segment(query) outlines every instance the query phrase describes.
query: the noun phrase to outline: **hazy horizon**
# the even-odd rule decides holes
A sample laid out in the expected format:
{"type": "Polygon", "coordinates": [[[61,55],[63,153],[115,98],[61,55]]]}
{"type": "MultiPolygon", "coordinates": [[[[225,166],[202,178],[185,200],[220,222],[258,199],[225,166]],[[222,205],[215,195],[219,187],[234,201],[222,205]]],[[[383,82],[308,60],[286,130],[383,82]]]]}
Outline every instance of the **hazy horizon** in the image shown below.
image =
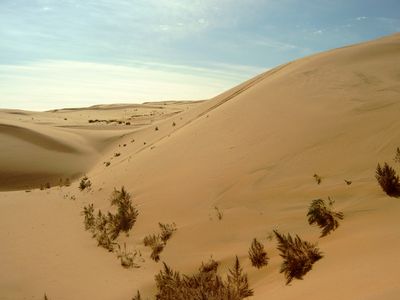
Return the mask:
{"type": "Polygon", "coordinates": [[[274,1],[266,0],[217,1],[207,0],[188,3],[182,0],[142,1],[108,0],[88,1],[21,0],[0,2],[0,52],[0,108],[11,108],[37,110],[82,106],[106,103],[139,103],[147,101],[208,99],[272,67],[308,55],[322,51],[368,40],[400,31],[400,20],[396,13],[400,8],[400,3],[393,0],[388,0],[377,3],[373,1],[334,1],[316,0],[305,3],[297,0],[274,1]]]}

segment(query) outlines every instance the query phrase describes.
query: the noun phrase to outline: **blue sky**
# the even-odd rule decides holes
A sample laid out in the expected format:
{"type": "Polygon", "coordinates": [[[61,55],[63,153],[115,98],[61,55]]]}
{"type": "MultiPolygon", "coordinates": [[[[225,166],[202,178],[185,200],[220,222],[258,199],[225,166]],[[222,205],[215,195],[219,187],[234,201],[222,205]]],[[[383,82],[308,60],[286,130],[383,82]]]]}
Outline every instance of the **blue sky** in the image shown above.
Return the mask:
{"type": "Polygon", "coordinates": [[[107,103],[137,102],[173,99],[207,99],[265,70],[294,59],[325,50],[367,40],[400,31],[400,0],[187,0],[0,0],[0,108],[22,108],[35,110],[107,103]]]}

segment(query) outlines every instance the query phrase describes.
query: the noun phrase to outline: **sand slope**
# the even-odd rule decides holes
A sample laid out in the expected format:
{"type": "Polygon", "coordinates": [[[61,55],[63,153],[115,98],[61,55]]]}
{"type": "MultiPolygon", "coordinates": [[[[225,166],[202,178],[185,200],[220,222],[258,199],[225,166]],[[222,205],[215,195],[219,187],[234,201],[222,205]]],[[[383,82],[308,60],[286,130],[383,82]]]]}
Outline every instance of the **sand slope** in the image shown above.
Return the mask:
{"type": "MultiPolygon", "coordinates": [[[[273,69],[213,99],[186,108],[184,103],[179,112],[152,121],[122,135],[98,129],[98,132],[107,132],[116,139],[102,150],[88,174],[93,184],[92,192],[79,192],[76,183],[71,186],[41,191],[0,193],[0,236],[9,241],[0,247],[0,264],[5,271],[0,280],[0,290],[5,299],[40,299],[45,290],[54,299],[129,299],[138,288],[148,297],[154,292],[153,276],[162,265],[149,260],[149,251],[141,242],[145,235],[156,232],[158,222],[175,222],[179,229],[162,254],[162,260],[180,271],[190,272],[211,256],[222,263],[222,271],[232,264],[235,255],[239,256],[255,292],[256,299],[397,299],[400,292],[400,262],[397,258],[400,247],[400,201],[385,195],[377,184],[374,175],[376,163],[386,161],[393,163],[394,150],[399,146],[400,74],[400,35],[393,35],[375,41],[334,50],[309,57],[273,69]],[[113,189],[123,185],[131,192],[140,212],[138,221],[129,237],[118,238],[120,243],[126,242],[129,248],[141,250],[146,260],[140,269],[122,270],[114,256],[99,248],[84,230],[79,212],[83,204],[94,203],[96,208],[109,209],[109,196],[113,189]],[[276,228],[283,232],[297,233],[309,241],[317,242],[325,255],[303,279],[287,286],[279,268],[281,261],[274,242],[266,238],[276,228]],[[336,200],[336,207],[345,213],[345,218],[338,230],[327,237],[319,239],[319,230],[308,225],[305,217],[310,200],[329,196],[336,200]],[[270,264],[261,270],[252,269],[247,258],[248,248],[254,236],[263,241],[271,259],[270,264]],[[315,172],[322,176],[322,183],[318,186],[312,177],[315,172]],[[223,220],[216,220],[215,205],[223,212],[223,220]],[[23,276],[4,276],[15,271],[23,272],[23,276]],[[353,181],[350,187],[344,183],[344,179],[353,181]],[[67,252],[64,242],[74,248],[67,252]],[[55,257],[53,253],[62,253],[64,258],[55,257]],[[110,166],[105,168],[104,161],[110,161],[110,166]],[[31,247],[26,254],[26,243],[31,247]]],[[[36,140],[59,153],[66,149],[81,151],[79,147],[60,138],[49,140],[50,130],[45,137],[32,124],[23,130],[15,129],[16,124],[8,120],[6,139],[34,132],[36,140]]],[[[41,147],[39,152],[49,150],[41,147]]]]}

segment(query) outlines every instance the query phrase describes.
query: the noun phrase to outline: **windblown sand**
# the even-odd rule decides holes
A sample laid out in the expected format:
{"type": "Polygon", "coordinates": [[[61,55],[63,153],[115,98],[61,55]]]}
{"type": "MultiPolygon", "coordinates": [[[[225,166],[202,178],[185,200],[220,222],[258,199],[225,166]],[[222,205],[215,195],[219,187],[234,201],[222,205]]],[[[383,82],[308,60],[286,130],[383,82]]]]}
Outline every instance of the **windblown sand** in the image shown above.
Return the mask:
{"type": "Polygon", "coordinates": [[[377,163],[386,161],[400,170],[400,166],[392,160],[400,142],[400,34],[374,41],[330,51],[288,63],[260,75],[212,99],[201,102],[162,102],[139,105],[115,105],[41,112],[0,110],[0,299],[42,299],[45,292],[51,300],[87,299],[106,300],[131,299],[138,288],[146,298],[155,295],[154,276],[163,266],[149,259],[150,250],[142,245],[144,236],[158,231],[158,222],[177,224],[178,229],[161,254],[161,260],[180,272],[190,273],[211,256],[222,264],[221,273],[225,273],[237,254],[255,292],[254,299],[400,299],[400,200],[386,196],[373,177],[377,163]],[[122,186],[131,193],[139,211],[138,220],[127,238],[122,234],[117,240],[131,250],[140,250],[145,260],[138,269],[123,269],[115,255],[99,247],[83,227],[82,207],[93,202],[96,209],[110,210],[109,199],[112,190],[122,186]],[[281,261],[275,241],[267,238],[274,228],[285,233],[299,234],[303,239],[317,243],[324,256],[301,281],[296,280],[286,287],[284,275],[279,272],[281,261]],[[306,215],[310,200],[331,196],[336,201],[335,207],[346,215],[338,229],[326,237],[319,239],[319,229],[308,225],[306,215]],[[254,237],[263,242],[270,258],[269,266],[259,270],[252,267],[246,253],[254,237]],[[92,183],[91,192],[78,190],[79,180],[86,173],[92,183]],[[312,177],[315,173],[323,178],[319,186],[312,177]],[[224,214],[222,220],[218,220],[214,206],[224,214]],[[347,186],[344,179],[353,181],[347,186]]]}

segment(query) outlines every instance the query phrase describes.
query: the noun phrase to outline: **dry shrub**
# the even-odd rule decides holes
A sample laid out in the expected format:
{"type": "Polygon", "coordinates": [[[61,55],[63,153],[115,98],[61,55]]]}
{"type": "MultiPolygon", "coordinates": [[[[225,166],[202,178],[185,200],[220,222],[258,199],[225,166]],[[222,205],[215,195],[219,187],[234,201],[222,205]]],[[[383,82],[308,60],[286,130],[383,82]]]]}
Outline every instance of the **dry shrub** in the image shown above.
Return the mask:
{"type": "Polygon", "coordinates": [[[376,170],[376,174],[375,176],[378,182],[387,195],[394,197],[399,197],[400,195],[400,186],[399,177],[394,169],[385,162],[383,167],[381,167],[378,163],[376,170]]]}
{"type": "Polygon", "coordinates": [[[274,232],[278,242],[278,250],[280,251],[280,255],[284,260],[281,266],[280,272],[285,274],[286,280],[286,284],[288,284],[294,279],[302,279],[304,275],[312,269],[312,265],[317,261],[323,257],[322,254],[316,246],[306,241],[301,240],[297,234],[295,238],[292,238],[290,234],[286,236],[274,230],[274,232]]]}
{"type": "Polygon", "coordinates": [[[94,204],[89,204],[88,206],[84,206],[84,208],[81,214],[84,216],[84,221],[85,229],[93,231],[95,227],[94,207],[93,205],[94,204]]]}
{"type": "Polygon", "coordinates": [[[160,235],[158,235],[153,234],[145,237],[143,241],[145,246],[148,247],[150,247],[152,249],[151,258],[152,259],[157,262],[160,260],[160,254],[163,250],[166,244],[161,239],[160,235]]]}
{"type": "Polygon", "coordinates": [[[136,262],[139,260],[143,262],[143,260],[141,256],[141,253],[137,251],[131,252],[127,251],[126,249],[126,245],[124,242],[124,249],[121,249],[121,247],[119,244],[117,245],[118,249],[117,250],[117,258],[120,259],[121,265],[125,268],[138,268],[141,266],[136,262]]]}
{"type": "Polygon", "coordinates": [[[253,266],[257,268],[260,268],[267,265],[268,263],[268,259],[269,259],[263,245],[255,238],[254,238],[248,253],[250,259],[253,266]]]}
{"type": "Polygon", "coordinates": [[[158,223],[161,231],[160,235],[160,239],[165,243],[171,238],[173,234],[177,229],[177,228],[175,223],[169,224],[158,223]]]}
{"type": "Polygon", "coordinates": [[[237,257],[234,266],[230,269],[226,281],[217,273],[218,267],[218,263],[213,260],[201,266],[196,274],[192,275],[182,275],[178,272],[173,270],[164,263],[164,269],[159,272],[155,277],[157,292],[156,299],[161,300],[187,300],[192,299],[223,300],[240,300],[252,296],[253,292],[249,287],[247,274],[244,274],[237,257]]]}
{"type": "Polygon", "coordinates": [[[87,176],[84,176],[81,180],[80,182],[79,189],[82,191],[86,189],[89,189],[91,186],[91,182],[88,178],[87,176]]]}
{"type": "Polygon", "coordinates": [[[317,199],[312,201],[307,214],[308,218],[309,225],[317,224],[322,230],[321,237],[327,236],[330,232],[335,230],[339,225],[339,220],[342,220],[344,216],[342,212],[336,212],[332,210],[333,203],[330,199],[328,207],[323,199],[317,199]]]}

